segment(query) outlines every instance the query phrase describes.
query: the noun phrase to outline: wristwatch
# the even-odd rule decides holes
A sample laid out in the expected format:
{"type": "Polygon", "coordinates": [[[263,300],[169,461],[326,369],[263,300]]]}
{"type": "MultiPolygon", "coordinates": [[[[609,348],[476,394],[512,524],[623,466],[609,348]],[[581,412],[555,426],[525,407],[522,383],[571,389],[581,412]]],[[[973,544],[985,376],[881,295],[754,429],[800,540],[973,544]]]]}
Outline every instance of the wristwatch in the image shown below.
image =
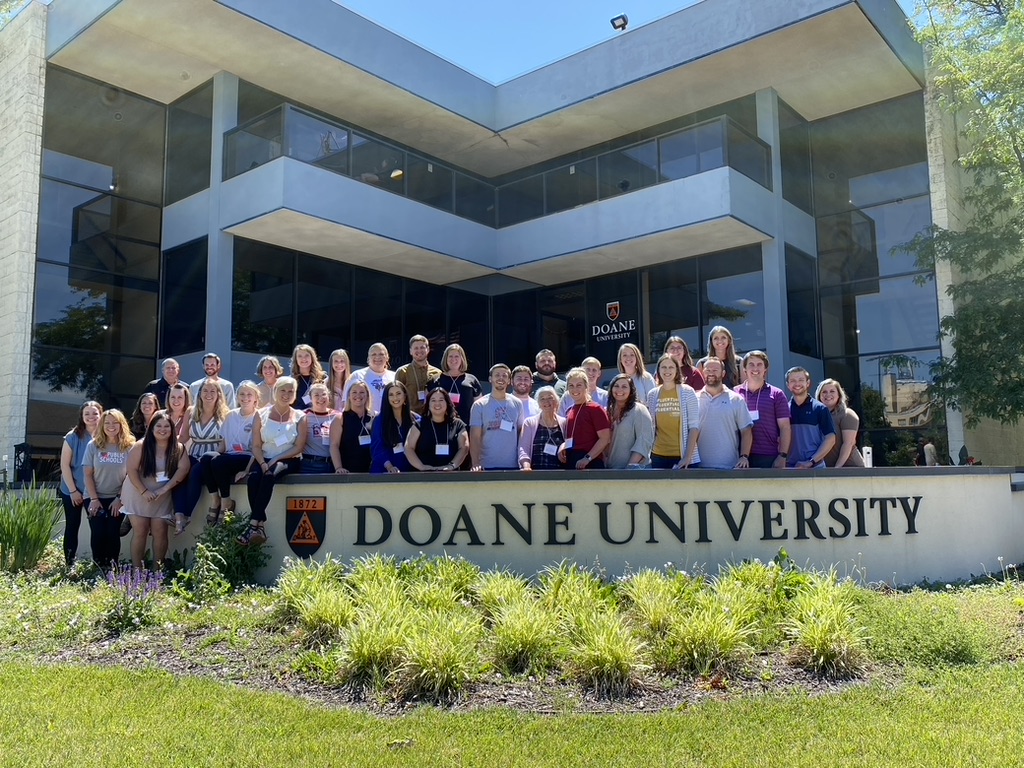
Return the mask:
{"type": "Polygon", "coordinates": [[[787,453],[789,452],[779,452],[779,456],[785,459],[788,459],[789,454],[787,453]]]}

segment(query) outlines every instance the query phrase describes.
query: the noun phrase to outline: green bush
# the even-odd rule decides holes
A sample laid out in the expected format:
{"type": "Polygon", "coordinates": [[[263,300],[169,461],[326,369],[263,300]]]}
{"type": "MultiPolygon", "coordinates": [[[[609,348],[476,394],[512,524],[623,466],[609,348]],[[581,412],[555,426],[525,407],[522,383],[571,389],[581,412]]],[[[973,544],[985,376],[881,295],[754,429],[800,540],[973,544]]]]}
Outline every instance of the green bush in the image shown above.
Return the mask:
{"type": "Polygon", "coordinates": [[[494,621],[501,611],[508,607],[524,600],[531,599],[532,592],[526,581],[517,575],[503,570],[482,573],[474,586],[473,599],[487,621],[494,621]]]}
{"type": "Polygon", "coordinates": [[[620,614],[609,612],[589,612],[581,621],[574,637],[569,664],[570,670],[574,677],[585,686],[594,690],[599,696],[620,697],[630,693],[637,685],[642,675],[648,668],[645,658],[646,646],[632,631],[625,619],[620,614]]]}
{"type": "Polygon", "coordinates": [[[32,487],[19,491],[5,491],[0,494],[0,570],[10,572],[26,571],[36,568],[53,534],[54,527],[61,518],[61,506],[52,491],[39,487],[32,487]]]}
{"type": "Polygon", "coordinates": [[[673,620],[679,613],[676,592],[671,581],[664,573],[648,569],[643,569],[620,583],[619,592],[625,602],[627,611],[646,636],[653,638],[665,636],[671,628],[673,620]]]}
{"type": "Polygon", "coordinates": [[[480,576],[480,570],[478,566],[460,557],[452,557],[446,553],[440,556],[429,557],[424,555],[402,563],[398,570],[401,578],[412,583],[424,583],[440,584],[453,591],[457,601],[466,600],[472,596],[475,585],[480,576]]]}
{"type": "Polygon", "coordinates": [[[355,619],[356,611],[348,592],[339,585],[333,586],[320,586],[305,597],[298,606],[298,620],[306,635],[307,644],[313,647],[325,647],[336,643],[341,637],[343,632],[355,619]]]}
{"type": "Polygon", "coordinates": [[[223,573],[226,563],[221,554],[200,541],[196,546],[195,557],[191,566],[176,573],[171,583],[170,592],[194,605],[205,605],[225,597],[232,592],[232,586],[223,573]]]}
{"type": "Polygon", "coordinates": [[[197,538],[197,546],[201,544],[207,547],[212,556],[216,556],[223,563],[218,569],[233,588],[256,583],[256,573],[270,561],[269,544],[265,543],[245,546],[239,544],[238,539],[247,529],[249,525],[248,519],[233,513],[227,513],[223,523],[215,526],[206,526],[197,538]]]}
{"type": "Polygon", "coordinates": [[[341,562],[327,555],[323,561],[286,558],[276,585],[276,598],[278,614],[283,621],[292,621],[299,617],[301,605],[312,595],[324,588],[340,587],[343,583],[346,570],[341,562]]]}
{"type": "Polygon", "coordinates": [[[813,584],[794,598],[791,617],[785,622],[785,630],[791,641],[790,652],[791,661],[802,668],[832,677],[850,677],[862,671],[867,661],[868,630],[858,622],[855,607],[855,587],[848,582],[839,584],[832,574],[816,578],[813,584]]]}
{"type": "Polygon", "coordinates": [[[357,610],[356,619],[343,634],[335,655],[340,680],[357,689],[379,689],[403,662],[405,645],[412,631],[412,615],[406,602],[399,600],[387,604],[361,605],[357,610]]]}
{"type": "Polygon", "coordinates": [[[540,602],[545,608],[554,612],[559,618],[565,630],[570,633],[579,629],[590,620],[595,613],[602,613],[615,607],[614,588],[605,582],[592,570],[569,561],[563,561],[558,564],[545,568],[540,575],[540,602]]]}
{"type": "Polygon", "coordinates": [[[690,613],[675,620],[666,637],[654,646],[653,655],[656,666],[662,671],[706,676],[715,673],[729,674],[748,661],[753,652],[749,640],[755,629],[743,611],[734,612],[726,600],[714,593],[706,593],[698,599],[697,604],[690,613]]]}
{"type": "Polygon", "coordinates": [[[437,703],[450,703],[462,692],[468,683],[480,676],[482,665],[479,653],[479,644],[482,634],[482,625],[478,616],[467,612],[452,614],[425,612],[415,624],[402,653],[402,662],[392,677],[398,696],[403,699],[422,699],[437,703]]]}
{"type": "Polygon", "coordinates": [[[157,606],[157,599],[163,587],[160,574],[143,569],[115,567],[108,574],[109,596],[103,626],[111,635],[117,635],[156,624],[157,606]]]}
{"type": "Polygon", "coordinates": [[[496,668],[510,674],[540,674],[554,667],[565,652],[555,616],[535,602],[527,599],[519,599],[501,608],[494,619],[491,638],[491,657],[496,668]]]}

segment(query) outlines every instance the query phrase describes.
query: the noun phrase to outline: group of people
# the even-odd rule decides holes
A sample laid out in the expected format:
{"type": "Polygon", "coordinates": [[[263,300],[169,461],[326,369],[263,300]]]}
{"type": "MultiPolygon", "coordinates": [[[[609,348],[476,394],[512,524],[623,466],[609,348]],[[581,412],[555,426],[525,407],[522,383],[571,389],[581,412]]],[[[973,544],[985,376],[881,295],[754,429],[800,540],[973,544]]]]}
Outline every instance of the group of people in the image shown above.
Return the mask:
{"type": "Polygon", "coordinates": [[[231,485],[245,480],[250,510],[249,526],[238,542],[245,545],[266,542],[265,522],[276,481],[288,473],[378,473],[515,470],[814,468],[828,466],[864,466],[856,444],[858,421],[839,382],[826,378],[811,397],[809,372],[796,366],[785,373],[791,398],[767,382],[770,359],[760,350],[737,356],[729,329],[717,325],[709,334],[709,355],[695,363],[684,339],[669,337],[651,375],[639,347],[627,342],[618,349],[615,374],[605,389],[599,386],[603,364],[591,356],[559,378],[555,353],[546,349],[537,353],[534,368],[497,363],[488,370],[489,392],[485,395],[461,345],[451,343],[442,354],[439,368],[429,364],[430,342],[419,334],[409,340],[411,362],[392,372],[387,348],[378,342],[369,348],[366,367],[353,371],[347,351],[333,350],[324,369],[314,348],[302,343],[294,348],[288,375],[278,358],[265,355],[256,366],[256,379],[234,384],[221,377],[220,356],[210,352],[203,357],[204,376],[188,385],[180,379],[180,365],[173,358],[163,361],[161,377],[148,384],[131,417],[88,400],[62,446],[60,491],[66,518],[64,548],[69,565],[76,555],[82,511],[88,515],[94,560],[107,569],[120,558],[120,537],[133,530],[132,564],[140,568],[151,536],[155,564],[166,559],[170,530],[184,532],[205,487],[212,499],[205,521],[214,526],[235,509],[231,485]]]}

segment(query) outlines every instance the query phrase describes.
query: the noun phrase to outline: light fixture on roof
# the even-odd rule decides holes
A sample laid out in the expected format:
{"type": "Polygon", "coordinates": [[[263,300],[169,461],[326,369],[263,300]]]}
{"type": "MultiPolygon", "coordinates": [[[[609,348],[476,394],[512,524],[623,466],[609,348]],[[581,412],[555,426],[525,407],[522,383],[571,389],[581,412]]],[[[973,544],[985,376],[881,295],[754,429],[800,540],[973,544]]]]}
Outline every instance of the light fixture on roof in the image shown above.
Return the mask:
{"type": "Polygon", "coordinates": [[[611,19],[610,22],[613,27],[616,31],[625,31],[628,24],[628,17],[624,14],[619,14],[611,19]]]}

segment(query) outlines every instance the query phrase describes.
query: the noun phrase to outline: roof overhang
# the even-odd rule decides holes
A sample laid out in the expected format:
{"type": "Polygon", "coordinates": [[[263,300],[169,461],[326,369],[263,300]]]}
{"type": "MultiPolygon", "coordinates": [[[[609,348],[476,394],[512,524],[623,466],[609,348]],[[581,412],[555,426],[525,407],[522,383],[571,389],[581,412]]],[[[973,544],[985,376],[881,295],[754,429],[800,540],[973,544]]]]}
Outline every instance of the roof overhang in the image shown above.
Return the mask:
{"type": "Polygon", "coordinates": [[[920,53],[894,0],[759,0],[707,0],[496,87],[327,0],[52,0],[48,48],[52,63],[164,103],[171,103],[221,70],[483,176],[493,177],[593,145],[766,88],[774,88],[786,102],[809,121],[921,90],[920,53]],[[92,18],[81,11],[84,4],[97,10],[92,18]]]}

